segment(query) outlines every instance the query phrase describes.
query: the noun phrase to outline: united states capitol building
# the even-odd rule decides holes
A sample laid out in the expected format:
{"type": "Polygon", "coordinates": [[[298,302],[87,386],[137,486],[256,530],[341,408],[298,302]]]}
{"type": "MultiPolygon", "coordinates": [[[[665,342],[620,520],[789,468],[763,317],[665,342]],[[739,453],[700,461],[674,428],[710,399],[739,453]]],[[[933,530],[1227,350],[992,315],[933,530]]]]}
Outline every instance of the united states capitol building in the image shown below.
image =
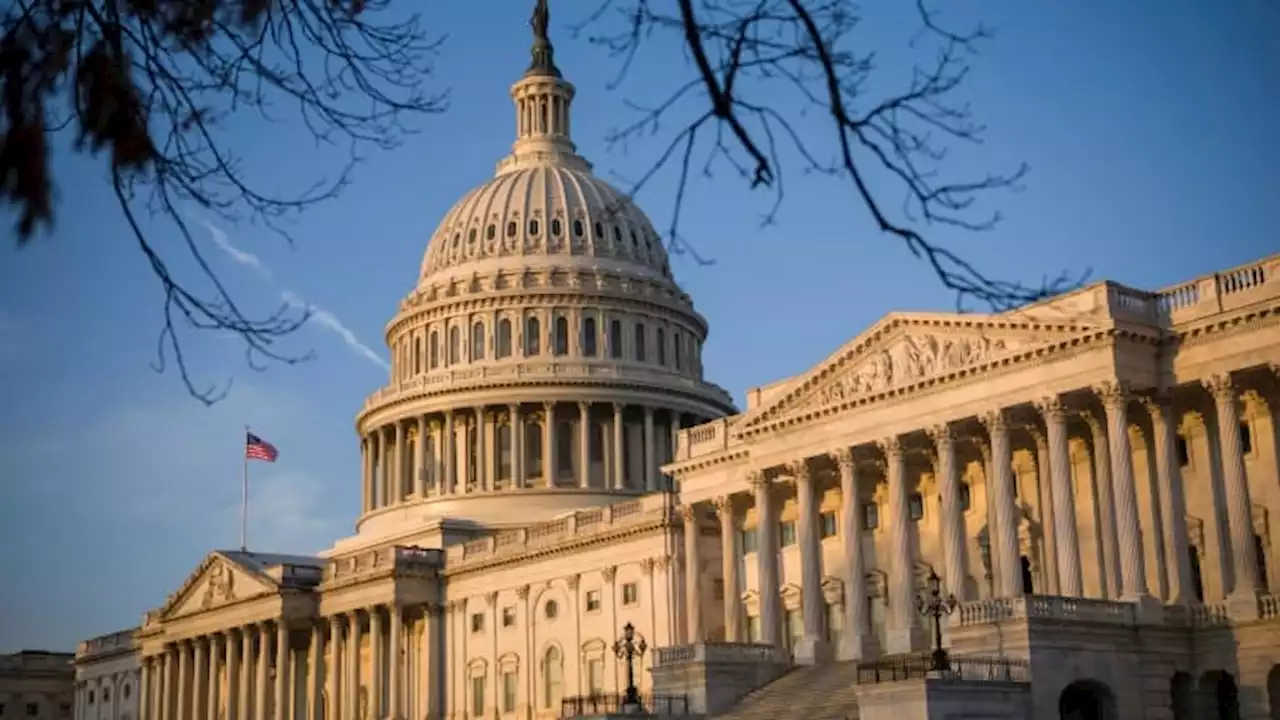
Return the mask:
{"type": "Polygon", "coordinates": [[[392,376],[357,413],[363,501],[354,532],[314,558],[254,551],[213,551],[137,627],[82,643],[77,657],[76,720],[394,720],[533,719],[590,714],[627,689],[628,666],[614,645],[628,622],[648,650],[634,659],[635,681],[649,711],[666,715],[804,719],[965,717],[1100,720],[1263,720],[1280,714],[1280,424],[1280,255],[1154,292],[1103,281],[1004,315],[893,312],[803,373],[747,392],[744,411],[702,373],[708,324],[673,278],[662,240],[632,200],[595,176],[570,139],[574,86],[560,75],[544,32],[538,32],[529,69],[512,87],[516,141],[491,179],[454,204],[430,239],[417,281],[386,328],[392,376]],[[941,578],[938,611],[949,670],[928,666],[935,621],[917,602],[930,599],[930,575],[941,578]]]}

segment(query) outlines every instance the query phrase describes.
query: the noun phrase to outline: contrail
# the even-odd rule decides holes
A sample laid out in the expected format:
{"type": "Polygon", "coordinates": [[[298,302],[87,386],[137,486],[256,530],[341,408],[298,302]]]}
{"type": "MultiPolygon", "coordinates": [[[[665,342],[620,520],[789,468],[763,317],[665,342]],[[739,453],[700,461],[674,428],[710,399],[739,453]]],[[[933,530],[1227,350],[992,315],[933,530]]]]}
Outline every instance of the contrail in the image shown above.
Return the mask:
{"type": "MultiPolygon", "coordinates": [[[[361,342],[353,332],[343,324],[336,315],[304,300],[291,290],[285,289],[280,292],[281,299],[291,306],[306,310],[316,325],[335,334],[354,352],[384,370],[389,371],[391,367],[373,349],[361,342]]],[[[207,220],[203,224],[209,232],[215,244],[235,262],[250,269],[264,279],[273,280],[274,276],[270,268],[255,254],[237,248],[230,240],[227,234],[207,220]]]]}

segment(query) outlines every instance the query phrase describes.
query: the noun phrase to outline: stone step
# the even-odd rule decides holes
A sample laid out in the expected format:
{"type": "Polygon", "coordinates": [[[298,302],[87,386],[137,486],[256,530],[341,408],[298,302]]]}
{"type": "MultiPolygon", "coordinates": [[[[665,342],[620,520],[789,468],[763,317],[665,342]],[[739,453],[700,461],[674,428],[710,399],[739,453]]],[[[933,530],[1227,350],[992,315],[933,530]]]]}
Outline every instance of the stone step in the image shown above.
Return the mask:
{"type": "Polygon", "coordinates": [[[775,720],[779,718],[804,718],[808,720],[857,720],[856,691],[856,662],[836,662],[825,664],[795,668],[771,683],[749,693],[727,712],[717,716],[716,720],[775,720]]]}

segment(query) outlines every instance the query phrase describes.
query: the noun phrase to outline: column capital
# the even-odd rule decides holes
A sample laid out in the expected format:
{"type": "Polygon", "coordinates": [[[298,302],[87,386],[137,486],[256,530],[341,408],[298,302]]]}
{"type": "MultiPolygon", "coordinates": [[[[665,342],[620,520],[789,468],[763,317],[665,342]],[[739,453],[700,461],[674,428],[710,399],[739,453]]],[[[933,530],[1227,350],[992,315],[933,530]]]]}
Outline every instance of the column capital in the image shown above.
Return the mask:
{"type": "Polygon", "coordinates": [[[617,572],[617,566],[613,565],[603,567],[601,571],[602,576],[606,583],[612,583],[615,581],[617,572]]]}
{"type": "Polygon", "coordinates": [[[1108,380],[1094,385],[1091,389],[1107,410],[1123,409],[1130,398],[1130,388],[1127,382],[1116,380],[1108,380]]]}
{"type": "Polygon", "coordinates": [[[641,559],[639,564],[643,575],[648,576],[652,574],[656,563],[655,559],[650,557],[641,559]]]}
{"type": "Polygon", "coordinates": [[[1029,425],[1027,430],[1032,437],[1036,447],[1037,453],[1044,453],[1047,449],[1047,438],[1044,432],[1038,427],[1034,425],[1029,425]]]}
{"type": "Polygon", "coordinates": [[[543,401],[542,405],[545,411],[549,413],[553,410],[557,403],[554,401],[543,401]]]}
{"type": "Polygon", "coordinates": [[[811,478],[810,470],[807,459],[801,459],[789,461],[784,465],[787,473],[798,482],[803,481],[809,481],[811,478]]]}
{"type": "Polygon", "coordinates": [[[1146,394],[1139,396],[1139,400],[1143,406],[1149,413],[1153,421],[1158,422],[1163,420],[1163,413],[1166,409],[1171,410],[1173,406],[1173,395],[1170,390],[1161,388],[1146,394]]]}
{"type": "Polygon", "coordinates": [[[736,520],[736,508],[732,496],[728,495],[722,495],[714,498],[712,502],[719,518],[723,521],[727,521],[732,522],[736,520]]]}
{"type": "Polygon", "coordinates": [[[1221,403],[1230,402],[1234,401],[1236,392],[1235,384],[1229,372],[1212,375],[1202,380],[1202,385],[1213,397],[1216,402],[1221,403]]]}
{"type": "Polygon", "coordinates": [[[768,487],[770,483],[765,473],[757,469],[754,469],[747,472],[745,478],[747,483],[754,490],[758,492],[763,489],[768,487]]]}
{"type": "Polygon", "coordinates": [[[1067,410],[1060,396],[1056,395],[1047,395],[1033,402],[1036,409],[1047,423],[1051,421],[1056,422],[1065,422],[1067,415],[1067,410]]]}
{"type": "Polygon", "coordinates": [[[939,423],[926,428],[926,432],[936,447],[949,447],[953,446],[955,438],[954,431],[948,423],[939,423]]]}
{"type": "Polygon", "coordinates": [[[828,454],[831,460],[837,464],[839,468],[843,471],[847,468],[852,469],[855,463],[853,449],[846,446],[830,451],[828,454]]]}
{"type": "Polygon", "coordinates": [[[578,401],[577,404],[580,411],[584,413],[589,411],[592,403],[588,401],[578,401]]]}
{"type": "Polygon", "coordinates": [[[486,593],[485,598],[486,603],[489,608],[495,607],[497,600],[498,594],[495,590],[490,592],[486,593]]]}
{"type": "Polygon", "coordinates": [[[680,507],[680,515],[686,524],[692,524],[696,522],[698,517],[696,509],[690,505],[684,505],[680,507]]]}
{"type": "Polygon", "coordinates": [[[622,414],[626,406],[627,405],[623,403],[615,402],[611,403],[613,411],[616,415],[622,414]]]}
{"type": "Polygon", "coordinates": [[[876,444],[887,459],[897,459],[902,456],[903,450],[901,439],[897,436],[890,436],[877,441],[876,444]]]}
{"type": "Polygon", "coordinates": [[[527,600],[531,590],[531,585],[527,583],[516,588],[516,595],[519,600],[527,600]]]}
{"type": "Polygon", "coordinates": [[[977,418],[989,433],[1006,432],[1008,429],[1008,421],[1004,409],[995,409],[983,413],[977,418]]]}
{"type": "Polygon", "coordinates": [[[565,577],[566,586],[571,590],[577,590],[579,586],[581,577],[580,573],[573,573],[565,577]]]}
{"type": "Polygon", "coordinates": [[[1095,440],[1102,438],[1105,434],[1105,426],[1102,420],[1094,413],[1086,410],[1079,413],[1080,418],[1084,421],[1089,428],[1095,440]]]}
{"type": "Polygon", "coordinates": [[[653,407],[645,404],[642,408],[644,414],[647,419],[651,418],[655,411],[653,407]]]}

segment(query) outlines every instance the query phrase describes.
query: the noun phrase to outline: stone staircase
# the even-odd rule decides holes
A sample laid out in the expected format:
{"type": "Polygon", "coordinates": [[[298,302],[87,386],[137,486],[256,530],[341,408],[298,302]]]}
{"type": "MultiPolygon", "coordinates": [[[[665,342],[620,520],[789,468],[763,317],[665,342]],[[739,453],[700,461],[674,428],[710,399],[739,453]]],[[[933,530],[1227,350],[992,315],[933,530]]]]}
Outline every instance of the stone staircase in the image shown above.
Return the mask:
{"type": "Polygon", "coordinates": [[[806,720],[858,720],[855,691],[857,676],[857,662],[847,661],[796,667],[772,682],[749,693],[727,712],[714,716],[716,720],[777,720],[781,718],[802,718],[806,720]]]}

